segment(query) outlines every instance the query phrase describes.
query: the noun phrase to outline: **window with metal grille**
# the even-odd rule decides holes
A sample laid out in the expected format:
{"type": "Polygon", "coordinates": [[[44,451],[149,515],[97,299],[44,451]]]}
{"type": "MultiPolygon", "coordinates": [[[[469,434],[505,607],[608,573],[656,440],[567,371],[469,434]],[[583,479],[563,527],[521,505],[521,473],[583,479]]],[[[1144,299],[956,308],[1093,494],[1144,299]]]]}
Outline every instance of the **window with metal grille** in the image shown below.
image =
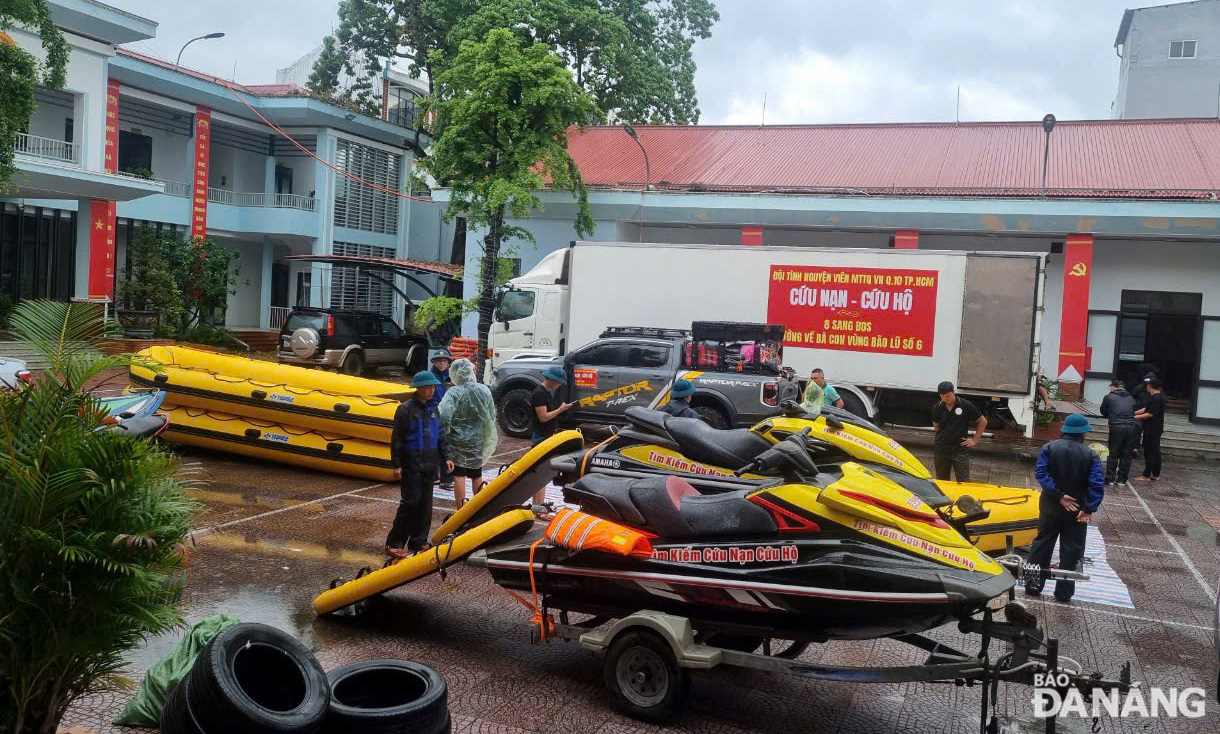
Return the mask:
{"type": "MultiPolygon", "coordinates": [[[[397,234],[399,206],[399,197],[373,188],[345,176],[336,177],[334,217],[335,226],[387,234],[397,234]]],[[[399,170],[401,156],[339,138],[337,142],[335,165],[341,169],[368,182],[392,191],[400,191],[399,170]]]]}
{"type": "MultiPolygon", "coordinates": [[[[369,276],[367,272],[361,272],[359,268],[349,267],[333,267],[331,271],[331,307],[348,310],[359,310],[376,312],[394,318],[394,292],[387,283],[369,276]]],[[[334,242],[333,254],[338,255],[384,258],[391,259],[395,257],[395,249],[362,244],[334,242]]],[[[384,278],[389,277],[382,271],[377,274],[384,278]]]]}

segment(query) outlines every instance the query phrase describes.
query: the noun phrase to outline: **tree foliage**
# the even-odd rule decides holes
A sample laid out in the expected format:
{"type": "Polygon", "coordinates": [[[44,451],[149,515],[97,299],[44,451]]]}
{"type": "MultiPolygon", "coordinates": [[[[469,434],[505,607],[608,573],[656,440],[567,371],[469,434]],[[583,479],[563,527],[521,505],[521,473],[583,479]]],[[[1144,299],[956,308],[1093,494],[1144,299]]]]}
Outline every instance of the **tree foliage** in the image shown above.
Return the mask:
{"type": "Polygon", "coordinates": [[[15,307],[11,327],[46,357],[52,366],[25,390],[0,392],[0,552],[0,731],[18,734],[53,734],[66,709],[81,696],[114,689],[125,666],[124,653],[146,638],[182,624],[180,601],[186,557],[185,544],[195,503],[187,498],[171,455],[161,448],[109,431],[99,431],[106,413],[98,401],[82,389],[103,370],[129,365],[131,357],[103,357],[90,347],[107,333],[100,309],[92,305],[29,300],[15,307]]]}
{"type": "Polygon", "coordinates": [[[575,229],[586,236],[593,228],[586,190],[577,165],[567,151],[567,128],[597,119],[600,113],[590,97],[577,86],[563,62],[543,44],[524,45],[519,37],[508,29],[493,29],[482,42],[467,41],[435,76],[436,95],[425,102],[428,109],[436,114],[441,134],[434,142],[430,156],[419,163],[421,169],[451,190],[446,218],[464,215],[472,228],[486,228],[478,291],[478,361],[485,356],[502,243],[512,238],[533,242],[530,231],[506,222],[507,217],[522,219],[543,206],[536,192],[545,187],[573,190],[578,206],[575,229]]]}
{"type": "Polygon", "coordinates": [[[158,232],[146,225],[136,231],[127,253],[128,265],[121,269],[117,285],[117,300],[125,308],[160,312],[158,336],[181,338],[185,334],[191,333],[201,324],[223,324],[229,297],[235,294],[241,282],[237,254],[207,239],[186,240],[172,232],[158,232]]]}
{"type": "Polygon", "coordinates": [[[0,185],[7,183],[15,172],[13,158],[17,135],[25,131],[36,108],[34,94],[37,85],[50,89],[60,89],[65,84],[69,47],[62,33],[54,22],[46,0],[0,0],[0,29],[25,28],[40,35],[46,59],[42,64],[31,54],[18,46],[9,35],[0,30],[0,185]]]}
{"type": "MultiPolygon", "coordinates": [[[[699,112],[694,85],[695,65],[691,51],[695,41],[708,38],[719,16],[712,0],[340,0],[338,12],[339,24],[333,36],[326,38],[309,87],[323,96],[348,97],[366,104],[378,97],[379,76],[386,60],[404,60],[412,74],[429,82],[429,97],[437,91],[431,81],[435,72],[457,55],[463,41],[482,41],[493,28],[510,28],[524,44],[543,43],[571,69],[580,88],[589,93],[602,113],[629,123],[697,123],[699,112]],[[340,83],[343,71],[356,80],[351,90],[343,92],[340,83]]],[[[417,145],[417,155],[426,153],[417,145]]]]}

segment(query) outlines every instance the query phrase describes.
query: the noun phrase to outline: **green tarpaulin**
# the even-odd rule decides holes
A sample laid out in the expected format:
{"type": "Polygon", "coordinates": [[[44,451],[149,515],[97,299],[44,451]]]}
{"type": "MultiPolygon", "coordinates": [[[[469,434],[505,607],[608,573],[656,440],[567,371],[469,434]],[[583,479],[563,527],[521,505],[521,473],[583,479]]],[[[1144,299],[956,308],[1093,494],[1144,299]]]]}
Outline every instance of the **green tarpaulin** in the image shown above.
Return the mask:
{"type": "Polygon", "coordinates": [[[148,670],[135,695],[125,708],[112,722],[117,725],[144,727],[158,727],[162,711],[171,692],[190,670],[197,656],[209,642],[227,627],[238,624],[239,620],[232,615],[218,614],[203,620],[193,625],[183,639],[168,656],[156,663],[148,670]]]}

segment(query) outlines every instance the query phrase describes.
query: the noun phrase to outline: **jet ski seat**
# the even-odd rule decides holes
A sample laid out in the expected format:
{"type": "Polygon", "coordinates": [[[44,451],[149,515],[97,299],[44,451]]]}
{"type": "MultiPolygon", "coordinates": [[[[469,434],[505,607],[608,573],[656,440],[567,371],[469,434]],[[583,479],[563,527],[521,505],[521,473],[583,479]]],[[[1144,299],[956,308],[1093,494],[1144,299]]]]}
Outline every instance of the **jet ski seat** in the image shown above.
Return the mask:
{"type": "Polygon", "coordinates": [[[642,406],[632,406],[627,408],[625,415],[629,423],[649,433],[667,437],[666,420],[671,416],[663,411],[646,408],[642,406]]]}
{"type": "Polygon", "coordinates": [[[589,474],[567,487],[565,499],[578,501],[583,511],[653,533],[664,539],[749,535],[763,535],[777,532],[777,525],[769,512],[746,498],[749,490],[702,496],[686,481],[674,476],[661,476],[636,479],[595,474],[589,474]]]}
{"type": "Polygon", "coordinates": [[[680,447],[683,455],[697,462],[735,470],[750,463],[772,445],[767,440],[747,429],[716,429],[699,419],[670,417],[665,424],[667,430],[680,447]]]}
{"type": "Polygon", "coordinates": [[[751,462],[772,444],[747,429],[716,429],[699,419],[674,417],[661,411],[637,406],[627,408],[626,417],[631,425],[647,433],[660,437],[673,438],[683,455],[697,462],[735,470],[751,462]]]}

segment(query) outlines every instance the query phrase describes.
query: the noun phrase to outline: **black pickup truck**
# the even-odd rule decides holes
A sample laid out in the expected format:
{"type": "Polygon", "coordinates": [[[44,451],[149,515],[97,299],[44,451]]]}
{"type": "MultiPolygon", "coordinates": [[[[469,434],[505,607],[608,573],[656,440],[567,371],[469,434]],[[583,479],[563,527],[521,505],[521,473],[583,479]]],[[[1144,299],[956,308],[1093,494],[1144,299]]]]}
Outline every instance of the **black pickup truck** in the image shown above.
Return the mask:
{"type": "Polygon", "coordinates": [[[500,423],[506,433],[520,438],[531,435],[531,393],[542,381],[542,371],[556,364],[564,368],[569,383],[559,389],[565,400],[576,404],[560,418],[565,425],[585,423],[623,424],[628,406],[659,407],[667,402],[674,380],[687,379],[698,389],[691,406],[713,427],[748,426],[779,412],[779,366],[782,360],[782,326],[725,322],[695,322],[691,331],[640,327],[611,327],[600,338],[563,356],[551,358],[519,358],[502,362],[494,388],[500,423]]]}

